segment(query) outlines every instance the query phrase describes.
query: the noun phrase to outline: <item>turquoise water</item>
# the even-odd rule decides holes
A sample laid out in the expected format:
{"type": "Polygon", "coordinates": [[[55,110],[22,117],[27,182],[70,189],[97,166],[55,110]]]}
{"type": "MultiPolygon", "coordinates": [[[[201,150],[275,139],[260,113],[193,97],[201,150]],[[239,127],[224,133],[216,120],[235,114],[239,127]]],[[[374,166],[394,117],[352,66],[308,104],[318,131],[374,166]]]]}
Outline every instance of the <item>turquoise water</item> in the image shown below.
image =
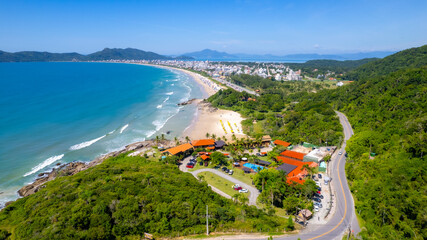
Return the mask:
{"type": "Polygon", "coordinates": [[[0,63],[0,145],[0,205],[17,197],[16,191],[21,187],[33,181],[39,173],[51,170],[56,164],[74,161],[89,161],[100,155],[119,149],[130,143],[147,139],[171,131],[167,138],[179,136],[192,120],[195,112],[195,106],[178,107],[177,104],[192,98],[200,98],[206,95],[198,84],[187,75],[177,71],[139,65],[110,63],[0,63]]]}
{"type": "Polygon", "coordinates": [[[255,164],[250,163],[246,163],[242,165],[245,167],[247,167],[252,169],[256,172],[258,172],[258,169],[262,169],[261,170],[265,169],[265,167],[255,164]]]}

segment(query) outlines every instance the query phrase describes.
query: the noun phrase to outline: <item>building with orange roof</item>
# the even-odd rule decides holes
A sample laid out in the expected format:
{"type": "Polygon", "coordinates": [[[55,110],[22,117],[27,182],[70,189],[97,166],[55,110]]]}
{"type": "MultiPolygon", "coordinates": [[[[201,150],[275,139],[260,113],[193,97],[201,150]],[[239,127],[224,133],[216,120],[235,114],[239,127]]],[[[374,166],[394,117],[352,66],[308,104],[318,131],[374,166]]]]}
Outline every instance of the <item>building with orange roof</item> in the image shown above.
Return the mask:
{"type": "Polygon", "coordinates": [[[280,155],[294,159],[301,161],[303,161],[306,154],[297,152],[296,151],[286,150],[284,152],[280,153],[280,155]]]}
{"type": "Polygon", "coordinates": [[[287,174],[287,183],[290,184],[293,182],[300,184],[302,184],[306,181],[304,179],[307,174],[307,170],[302,168],[304,165],[308,165],[310,167],[317,167],[317,163],[313,162],[304,162],[287,157],[279,156],[277,158],[278,161],[283,163],[287,165],[292,165],[297,167],[293,168],[287,168],[290,170],[287,174]]]}
{"type": "Polygon", "coordinates": [[[202,139],[200,140],[195,140],[191,142],[191,146],[192,145],[197,148],[210,147],[214,147],[215,143],[215,140],[213,139],[202,139]]]}
{"type": "Polygon", "coordinates": [[[193,146],[191,144],[187,143],[180,145],[166,150],[161,153],[163,153],[171,155],[175,155],[183,153],[189,152],[193,150],[193,146]]]}
{"type": "Polygon", "coordinates": [[[210,158],[208,155],[201,155],[200,157],[205,161],[206,160],[210,158]]]}
{"type": "Polygon", "coordinates": [[[275,145],[280,145],[286,147],[290,146],[291,144],[291,143],[277,139],[273,142],[275,145]]]}

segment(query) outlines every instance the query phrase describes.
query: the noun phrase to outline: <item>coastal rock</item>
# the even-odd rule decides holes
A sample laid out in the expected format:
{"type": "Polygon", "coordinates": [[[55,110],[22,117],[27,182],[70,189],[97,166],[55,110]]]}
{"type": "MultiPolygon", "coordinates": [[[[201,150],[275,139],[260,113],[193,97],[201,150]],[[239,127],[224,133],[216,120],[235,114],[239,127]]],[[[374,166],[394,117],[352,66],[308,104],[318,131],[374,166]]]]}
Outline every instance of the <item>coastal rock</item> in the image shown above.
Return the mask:
{"type": "Polygon", "coordinates": [[[187,101],[180,103],[176,104],[179,106],[183,106],[191,104],[198,101],[201,101],[201,99],[198,99],[195,98],[191,99],[187,101]]]}

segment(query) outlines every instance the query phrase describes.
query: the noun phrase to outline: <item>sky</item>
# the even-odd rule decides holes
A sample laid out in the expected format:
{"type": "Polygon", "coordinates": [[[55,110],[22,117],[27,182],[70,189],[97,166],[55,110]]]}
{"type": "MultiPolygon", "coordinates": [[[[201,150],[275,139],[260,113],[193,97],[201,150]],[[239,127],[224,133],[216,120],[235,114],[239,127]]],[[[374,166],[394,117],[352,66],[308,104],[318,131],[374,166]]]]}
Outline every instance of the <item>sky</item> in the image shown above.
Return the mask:
{"type": "Polygon", "coordinates": [[[207,48],[230,53],[269,54],[315,53],[328,54],[379,51],[396,51],[427,44],[427,0],[421,0],[353,0],[349,1],[319,0],[263,0],[224,0],[167,1],[163,0],[150,1],[104,0],[48,0],[28,1],[12,0],[8,1],[0,0],[0,50],[11,52],[22,51],[76,52],[87,54],[107,48],[123,48],[130,47],[162,54],[173,55],[202,50],[207,48]]]}

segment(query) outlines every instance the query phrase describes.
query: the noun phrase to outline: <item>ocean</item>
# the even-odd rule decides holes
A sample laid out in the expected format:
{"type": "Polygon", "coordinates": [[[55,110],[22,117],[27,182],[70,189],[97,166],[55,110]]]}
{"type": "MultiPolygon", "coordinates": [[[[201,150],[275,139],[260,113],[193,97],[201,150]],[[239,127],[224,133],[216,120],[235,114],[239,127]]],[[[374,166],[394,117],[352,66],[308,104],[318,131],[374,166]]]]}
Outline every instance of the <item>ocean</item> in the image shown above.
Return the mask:
{"type": "Polygon", "coordinates": [[[185,128],[189,126],[196,112],[196,107],[191,105],[181,106],[176,105],[192,98],[203,98],[207,96],[202,87],[189,76],[179,71],[132,64],[106,63],[0,63],[0,208],[6,202],[18,198],[17,189],[34,181],[39,173],[49,171],[58,163],[65,163],[75,161],[90,161],[103,154],[120,149],[128,144],[153,138],[164,133],[169,140],[181,135],[185,128]]]}

